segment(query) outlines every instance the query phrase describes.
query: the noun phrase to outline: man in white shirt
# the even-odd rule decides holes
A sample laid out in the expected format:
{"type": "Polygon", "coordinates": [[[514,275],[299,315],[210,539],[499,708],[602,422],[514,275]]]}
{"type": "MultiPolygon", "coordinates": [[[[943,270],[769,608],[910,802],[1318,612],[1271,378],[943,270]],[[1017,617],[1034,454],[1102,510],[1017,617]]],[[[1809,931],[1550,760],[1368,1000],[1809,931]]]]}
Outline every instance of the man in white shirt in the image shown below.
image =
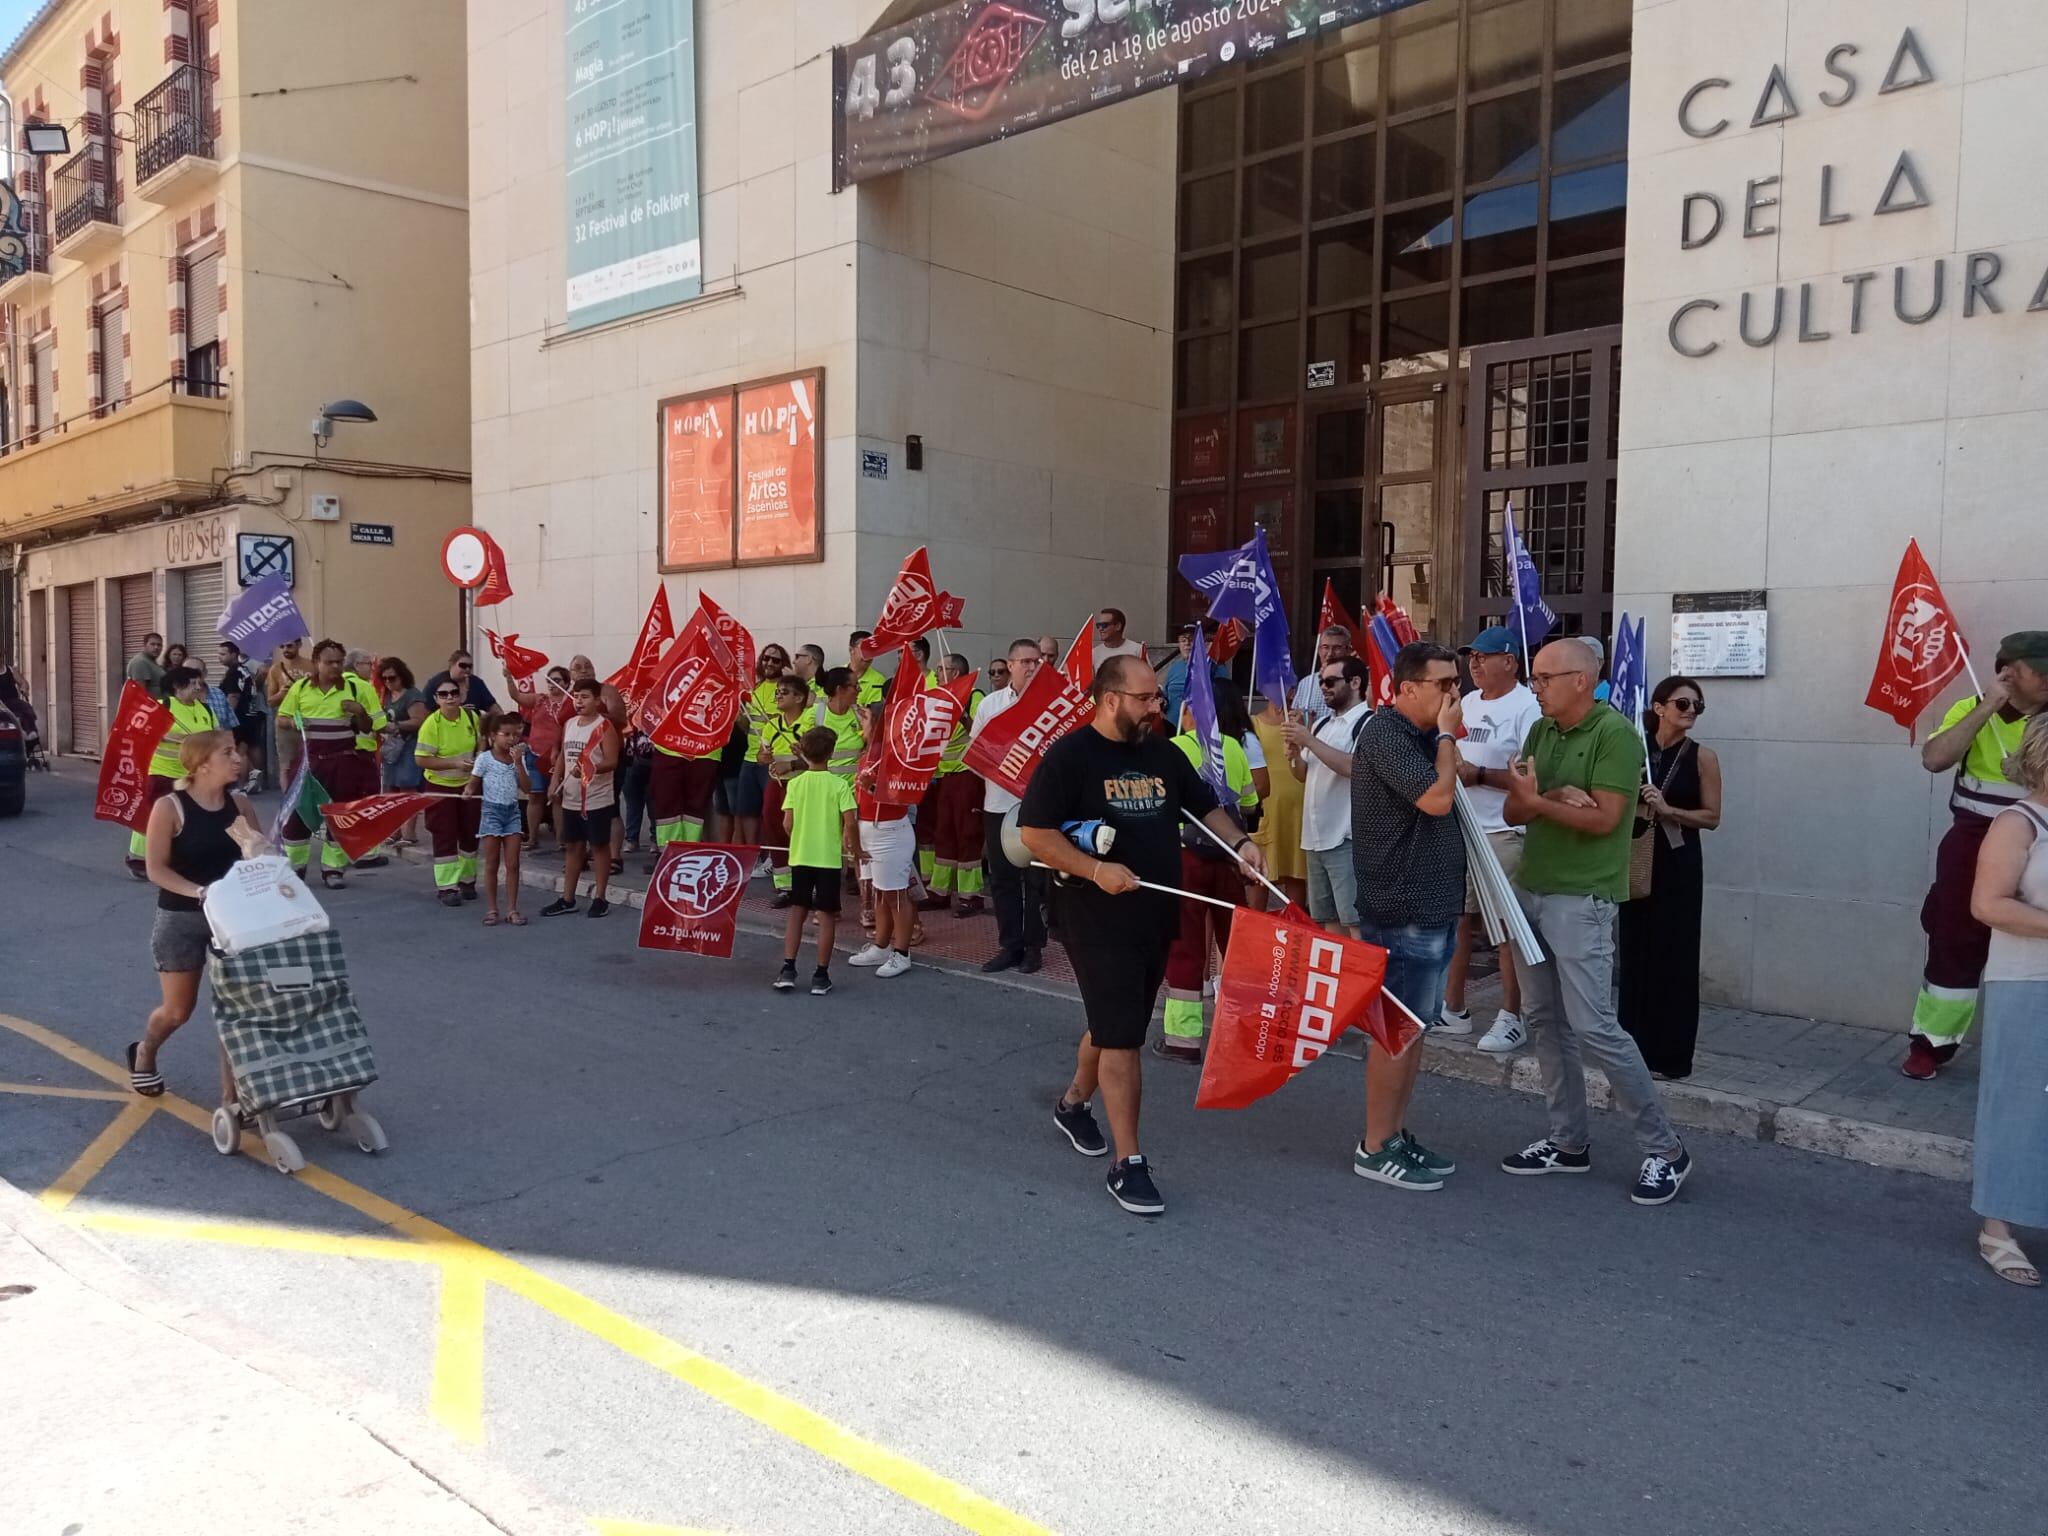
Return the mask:
{"type": "Polygon", "coordinates": [[[1292,708],[1313,722],[1319,720],[1326,712],[1322,691],[1321,672],[1330,665],[1354,654],[1353,638],[1349,630],[1340,625],[1333,625],[1321,631],[1317,644],[1317,664],[1315,670],[1300,680],[1292,701],[1292,708]]]}
{"type": "Polygon", "coordinates": [[[1110,657],[1127,655],[1144,659],[1146,654],[1143,644],[1125,637],[1126,617],[1121,609],[1111,607],[1100,610],[1095,622],[1095,640],[1092,648],[1093,664],[1098,670],[1110,657]]]}
{"type": "MultiPolygon", "coordinates": [[[[983,775],[984,852],[988,870],[988,892],[998,924],[999,950],[980,968],[987,974],[1015,968],[1026,975],[1040,969],[1046,939],[1043,871],[1017,868],[1004,851],[1001,834],[1005,814],[1020,803],[1019,797],[983,775]]],[[[970,739],[978,738],[990,720],[1014,705],[1042,663],[1040,647],[1034,639],[1017,639],[1008,649],[1008,685],[988,694],[975,713],[970,739]]]]}
{"type": "MultiPolygon", "coordinates": [[[[1534,693],[1520,682],[1516,640],[1508,627],[1493,626],[1483,630],[1465,650],[1475,688],[1462,701],[1467,735],[1460,743],[1459,777],[1490,845],[1511,879],[1519,865],[1523,843],[1522,829],[1507,825],[1504,810],[1510,765],[1520,756],[1527,734],[1542,714],[1534,693]]],[[[1447,1035],[1469,1035],[1474,1029],[1465,1001],[1468,966],[1478,924],[1477,893],[1468,867],[1466,909],[1446,979],[1440,1030],[1447,1035]]],[[[1513,1052],[1526,1042],[1526,1030],[1520,1017],[1520,990],[1510,944],[1498,948],[1504,1003],[1478,1049],[1495,1053],[1513,1052]]]]}
{"type": "Polygon", "coordinates": [[[1352,847],[1351,767],[1358,734],[1371,712],[1363,697],[1369,675],[1365,662],[1349,654],[1321,667],[1317,680],[1327,711],[1315,727],[1291,719],[1284,728],[1290,769],[1304,784],[1301,843],[1307,857],[1310,916],[1328,931],[1358,937],[1357,880],[1352,847]]]}

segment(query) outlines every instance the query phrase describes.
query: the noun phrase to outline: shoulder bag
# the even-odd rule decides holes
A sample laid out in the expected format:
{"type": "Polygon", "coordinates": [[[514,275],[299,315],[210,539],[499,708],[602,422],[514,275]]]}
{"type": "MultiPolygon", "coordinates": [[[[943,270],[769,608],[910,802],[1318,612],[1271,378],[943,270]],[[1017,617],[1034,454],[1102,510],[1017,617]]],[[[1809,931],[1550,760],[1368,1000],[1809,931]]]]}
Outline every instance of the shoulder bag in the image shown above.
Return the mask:
{"type": "MultiPolygon", "coordinates": [[[[1646,818],[1637,817],[1632,835],[1629,871],[1629,900],[1645,900],[1653,894],[1654,851],[1656,823],[1646,818]]],[[[1671,760],[1659,789],[1660,794],[1666,794],[1694,744],[1689,740],[1682,744],[1671,760]]],[[[1679,834],[1679,829],[1674,826],[1665,826],[1666,834],[1679,834]]]]}

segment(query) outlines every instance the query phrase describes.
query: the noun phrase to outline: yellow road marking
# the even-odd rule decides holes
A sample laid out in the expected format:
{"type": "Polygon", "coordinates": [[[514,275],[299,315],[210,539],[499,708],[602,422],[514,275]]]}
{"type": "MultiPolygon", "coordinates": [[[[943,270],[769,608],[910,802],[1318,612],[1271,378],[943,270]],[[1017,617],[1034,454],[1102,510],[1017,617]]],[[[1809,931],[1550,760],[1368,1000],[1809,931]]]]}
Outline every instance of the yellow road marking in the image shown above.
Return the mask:
{"type": "Polygon", "coordinates": [[[259,1224],[164,1218],[121,1212],[84,1212],[70,1218],[75,1225],[107,1233],[162,1240],[185,1241],[316,1255],[428,1264],[439,1263],[438,1256],[416,1243],[391,1238],[362,1236],[259,1224]]]}
{"type": "Polygon", "coordinates": [[[0,1082],[0,1094],[124,1103],[134,1100],[133,1092],[110,1089],[73,1088],[45,1085],[0,1082]]]}
{"type": "MultiPolygon", "coordinates": [[[[779,1434],[904,1497],[976,1536],[1052,1536],[1046,1529],[955,1482],[841,1426],[810,1409],[532,1269],[309,1162],[294,1179],[413,1242],[392,1246],[425,1251],[422,1258],[505,1288],[779,1434]]],[[[109,1060],[38,1024],[0,1013],[0,1026],[39,1044],[112,1084],[126,1085],[127,1073],[109,1060]]],[[[210,1132],[211,1112],[168,1093],[154,1107],[199,1130],[210,1132]]],[[[245,1135],[242,1150],[260,1161],[267,1160],[258,1138],[245,1135]]],[[[164,1236],[192,1236],[194,1232],[167,1230],[228,1224],[167,1223],[164,1236]]],[[[233,1228],[239,1238],[258,1231],[267,1235],[279,1229],[233,1228]]],[[[338,1243],[359,1244],[377,1239],[333,1238],[338,1243]]],[[[96,1225],[110,1218],[86,1217],[96,1225]]]]}
{"type": "Polygon", "coordinates": [[[672,1526],[617,1519],[593,1519],[589,1522],[598,1536],[729,1536],[729,1534],[704,1528],[672,1526]]]}
{"type": "Polygon", "coordinates": [[[448,1262],[441,1267],[436,1343],[429,1406],[435,1418],[459,1437],[473,1444],[483,1444],[483,1374],[485,1282],[473,1266],[448,1262]]]}
{"type": "Polygon", "coordinates": [[[42,1194],[41,1201],[51,1211],[62,1211],[87,1186],[150,1119],[155,1111],[151,1101],[138,1100],[128,1104],[42,1194]]]}

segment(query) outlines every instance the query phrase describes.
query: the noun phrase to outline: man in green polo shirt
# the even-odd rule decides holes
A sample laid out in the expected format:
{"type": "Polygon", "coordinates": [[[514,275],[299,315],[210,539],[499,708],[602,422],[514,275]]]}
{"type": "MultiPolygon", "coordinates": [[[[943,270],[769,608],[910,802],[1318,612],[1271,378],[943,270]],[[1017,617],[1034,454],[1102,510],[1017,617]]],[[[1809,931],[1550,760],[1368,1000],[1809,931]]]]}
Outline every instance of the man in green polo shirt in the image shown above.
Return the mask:
{"type": "Polygon", "coordinates": [[[1627,898],[1632,813],[1642,779],[1645,748],[1636,730],[1617,712],[1594,698],[1601,662],[1585,643],[1567,638],[1547,646],[1536,655],[1530,681],[1543,713],[1525,740],[1526,757],[1512,765],[1504,819],[1527,828],[1522,862],[1514,877],[1518,898],[1545,952],[1541,964],[1521,967],[1524,1014],[1549,1111],[1550,1135],[1502,1161],[1504,1172],[1525,1175],[1590,1172],[1590,1135],[1581,1051],[1606,1071],[1615,1108],[1629,1117],[1644,1160],[1631,1197],[1639,1205],[1662,1205],[1675,1198],[1692,1165],[1663,1107],[1636,1042],[1620,1027],[1612,999],[1616,905],[1627,898]]]}

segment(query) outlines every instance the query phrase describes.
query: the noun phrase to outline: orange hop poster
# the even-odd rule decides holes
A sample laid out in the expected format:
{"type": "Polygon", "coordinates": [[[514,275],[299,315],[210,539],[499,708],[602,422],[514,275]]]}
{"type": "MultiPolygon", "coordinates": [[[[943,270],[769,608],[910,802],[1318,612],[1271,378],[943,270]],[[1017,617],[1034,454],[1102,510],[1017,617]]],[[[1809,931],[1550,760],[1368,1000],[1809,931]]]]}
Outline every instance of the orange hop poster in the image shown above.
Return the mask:
{"type": "Polygon", "coordinates": [[[737,557],[740,564],[811,560],[822,557],[819,493],[819,426],[822,374],[813,372],[744,388],[738,393],[739,497],[737,557]]]}
{"type": "Polygon", "coordinates": [[[664,401],[661,406],[663,523],[660,569],[666,573],[730,566],[733,556],[733,393],[730,389],[664,401]]]}

